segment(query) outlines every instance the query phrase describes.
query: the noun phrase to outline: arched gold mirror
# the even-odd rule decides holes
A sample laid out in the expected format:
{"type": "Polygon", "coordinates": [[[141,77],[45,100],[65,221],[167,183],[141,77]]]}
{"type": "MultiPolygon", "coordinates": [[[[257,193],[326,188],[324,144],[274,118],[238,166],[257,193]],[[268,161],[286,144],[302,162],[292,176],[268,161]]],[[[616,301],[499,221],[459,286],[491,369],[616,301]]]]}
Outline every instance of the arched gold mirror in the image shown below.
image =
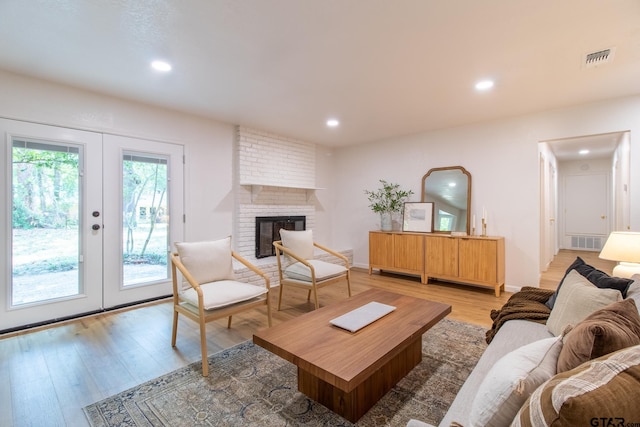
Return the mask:
{"type": "Polygon", "coordinates": [[[434,202],[433,219],[433,232],[445,233],[456,232],[465,232],[470,235],[471,178],[471,174],[463,167],[458,166],[433,168],[422,178],[422,202],[434,202]]]}

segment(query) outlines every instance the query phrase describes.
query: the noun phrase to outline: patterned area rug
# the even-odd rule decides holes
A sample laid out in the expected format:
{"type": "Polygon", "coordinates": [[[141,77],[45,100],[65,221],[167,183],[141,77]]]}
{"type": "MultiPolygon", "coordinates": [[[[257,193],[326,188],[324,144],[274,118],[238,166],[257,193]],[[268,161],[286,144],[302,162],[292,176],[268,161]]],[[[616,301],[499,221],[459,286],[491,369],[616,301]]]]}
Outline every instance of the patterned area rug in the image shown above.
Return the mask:
{"type": "MultiPolygon", "coordinates": [[[[297,391],[297,373],[295,366],[248,341],[209,357],[210,378],[201,377],[201,363],[197,362],[86,407],[84,411],[93,427],[118,426],[232,426],[245,425],[268,426],[353,426],[353,424],[297,391]]],[[[423,336],[423,360],[354,425],[360,426],[404,426],[412,417],[436,425],[441,420],[456,394],[486,347],[484,327],[443,319],[423,336]]]]}

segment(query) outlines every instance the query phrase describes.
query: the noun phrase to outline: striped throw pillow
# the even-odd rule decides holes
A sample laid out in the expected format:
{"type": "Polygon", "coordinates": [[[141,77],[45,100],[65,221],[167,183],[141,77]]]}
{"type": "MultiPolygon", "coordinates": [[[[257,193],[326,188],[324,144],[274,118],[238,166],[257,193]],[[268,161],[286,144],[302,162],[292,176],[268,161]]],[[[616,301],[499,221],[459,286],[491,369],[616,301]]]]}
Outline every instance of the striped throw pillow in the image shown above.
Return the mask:
{"type": "Polygon", "coordinates": [[[626,425],[640,421],[640,345],[624,349],[585,363],[569,371],[557,374],[533,392],[513,420],[512,426],[533,426],[538,427],[555,425],[578,426],[600,426],[603,419],[607,421],[604,425],[626,425]]]}

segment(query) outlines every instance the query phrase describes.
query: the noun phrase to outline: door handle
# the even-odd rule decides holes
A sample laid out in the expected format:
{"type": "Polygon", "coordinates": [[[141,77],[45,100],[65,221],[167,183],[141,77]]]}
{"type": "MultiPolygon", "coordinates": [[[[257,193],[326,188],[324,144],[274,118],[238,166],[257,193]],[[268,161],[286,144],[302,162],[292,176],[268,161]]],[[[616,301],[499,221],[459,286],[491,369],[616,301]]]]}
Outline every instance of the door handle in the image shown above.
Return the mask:
{"type": "Polygon", "coordinates": [[[605,215],[601,215],[601,219],[606,219],[606,216],[605,215]]]}

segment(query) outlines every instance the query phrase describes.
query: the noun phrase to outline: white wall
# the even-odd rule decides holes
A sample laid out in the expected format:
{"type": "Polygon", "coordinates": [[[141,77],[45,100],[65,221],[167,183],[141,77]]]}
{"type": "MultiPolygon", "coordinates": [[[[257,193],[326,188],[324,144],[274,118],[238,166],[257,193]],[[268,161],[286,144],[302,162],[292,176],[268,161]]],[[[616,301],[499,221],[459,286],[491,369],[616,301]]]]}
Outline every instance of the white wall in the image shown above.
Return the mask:
{"type": "MultiPolygon", "coordinates": [[[[580,106],[469,126],[434,131],[384,140],[371,144],[346,147],[335,152],[336,180],[341,183],[341,190],[336,195],[335,217],[343,214],[341,221],[334,220],[333,239],[337,246],[351,246],[354,251],[354,266],[368,267],[368,230],[379,229],[379,218],[369,210],[363,190],[377,188],[378,180],[383,179],[399,183],[415,192],[414,201],[419,200],[422,177],[430,168],[459,165],[465,167],[472,175],[472,213],[479,214],[483,206],[487,209],[489,217],[487,231],[490,235],[504,236],[506,241],[506,285],[512,289],[526,285],[538,286],[539,281],[540,235],[538,142],[546,140],[630,130],[631,164],[640,164],[640,96],[636,96],[600,103],[580,106]]],[[[631,169],[631,230],[640,230],[640,169],[631,169]]]]}
{"type": "Polygon", "coordinates": [[[334,167],[335,150],[331,148],[318,145],[316,148],[316,186],[321,189],[315,191],[315,218],[316,228],[314,231],[314,239],[319,243],[337,249],[343,250],[350,249],[352,246],[348,244],[340,247],[335,247],[335,243],[332,231],[335,223],[341,221],[340,216],[340,210],[335,208],[335,194],[341,190],[335,178],[334,167]]]}

